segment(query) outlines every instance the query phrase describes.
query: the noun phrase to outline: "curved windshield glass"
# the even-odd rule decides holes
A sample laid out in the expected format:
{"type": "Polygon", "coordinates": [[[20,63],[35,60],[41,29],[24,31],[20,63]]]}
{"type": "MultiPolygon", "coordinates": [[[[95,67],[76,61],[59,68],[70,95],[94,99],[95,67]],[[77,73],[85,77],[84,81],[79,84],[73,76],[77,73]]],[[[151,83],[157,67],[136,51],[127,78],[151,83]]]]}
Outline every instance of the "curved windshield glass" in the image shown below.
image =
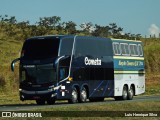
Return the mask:
{"type": "Polygon", "coordinates": [[[45,37],[43,38],[32,38],[25,41],[22,51],[22,57],[25,59],[33,60],[38,59],[44,59],[53,58],[58,56],[59,44],[60,42],[59,38],[53,37],[45,37]]]}

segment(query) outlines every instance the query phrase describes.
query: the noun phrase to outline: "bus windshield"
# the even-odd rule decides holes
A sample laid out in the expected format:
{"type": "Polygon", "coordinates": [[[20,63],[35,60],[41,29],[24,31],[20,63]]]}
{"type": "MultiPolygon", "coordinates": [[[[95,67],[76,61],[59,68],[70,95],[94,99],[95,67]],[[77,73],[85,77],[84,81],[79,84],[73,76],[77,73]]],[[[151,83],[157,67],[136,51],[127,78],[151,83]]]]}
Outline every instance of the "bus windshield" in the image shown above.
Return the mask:
{"type": "Polygon", "coordinates": [[[37,60],[44,59],[53,58],[58,56],[58,52],[59,48],[60,39],[55,37],[45,37],[43,38],[32,38],[28,40],[25,41],[22,51],[22,57],[23,59],[32,60],[39,59],[37,60]]]}
{"type": "Polygon", "coordinates": [[[28,69],[24,71],[22,71],[21,79],[22,83],[23,81],[25,82],[29,82],[33,84],[42,84],[49,83],[53,82],[51,83],[56,83],[56,74],[55,69],[38,69],[40,70],[32,69],[28,69]]]}

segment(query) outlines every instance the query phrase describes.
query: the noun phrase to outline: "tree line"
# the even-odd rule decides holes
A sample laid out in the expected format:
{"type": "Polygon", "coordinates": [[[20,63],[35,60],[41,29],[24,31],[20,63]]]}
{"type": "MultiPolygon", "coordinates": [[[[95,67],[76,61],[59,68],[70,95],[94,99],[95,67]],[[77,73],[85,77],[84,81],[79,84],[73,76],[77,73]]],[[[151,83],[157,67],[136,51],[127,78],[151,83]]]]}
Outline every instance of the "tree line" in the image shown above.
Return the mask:
{"type": "Polygon", "coordinates": [[[61,21],[61,17],[57,16],[45,17],[40,17],[38,21],[34,24],[30,24],[30,23],[27,19],[27,21],[18,22],[15,16],[10,16],[6,15],[2,16],[1,14],[0,19],[0,32],[5,34],[10,37],[13,37],[18,40],[24,40],[32,36],[38,36],[54,34],[59,34],[63,35],[70,34],[84,35],[88,36],[107,37],[117,38],[128,39],[139,39],[141,38],[141,34],[124,33],[123,30],[123,28],[116,25],[118,24],[114,23],[110,23],[109,25],[104,26],[96,24],[91,23],[93,22],[83,23],[78,26],[82,29],[77,29],[78,25],[74,22],[73,21],[63,22],[61,21]]]}

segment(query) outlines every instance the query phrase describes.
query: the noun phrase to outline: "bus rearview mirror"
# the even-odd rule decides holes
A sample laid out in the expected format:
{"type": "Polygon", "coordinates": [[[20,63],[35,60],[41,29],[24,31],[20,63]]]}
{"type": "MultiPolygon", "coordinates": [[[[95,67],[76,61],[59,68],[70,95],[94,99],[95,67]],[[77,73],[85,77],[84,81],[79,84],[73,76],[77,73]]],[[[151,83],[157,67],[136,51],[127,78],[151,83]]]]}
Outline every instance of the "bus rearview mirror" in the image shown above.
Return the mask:
{"type": "Polygon", "coordinates": [[[16,62],[20,60],[20,58],[16,58],[18,59],[13,60],[11,64],[11,69],[14,73],[14,67],[16,62]]]}

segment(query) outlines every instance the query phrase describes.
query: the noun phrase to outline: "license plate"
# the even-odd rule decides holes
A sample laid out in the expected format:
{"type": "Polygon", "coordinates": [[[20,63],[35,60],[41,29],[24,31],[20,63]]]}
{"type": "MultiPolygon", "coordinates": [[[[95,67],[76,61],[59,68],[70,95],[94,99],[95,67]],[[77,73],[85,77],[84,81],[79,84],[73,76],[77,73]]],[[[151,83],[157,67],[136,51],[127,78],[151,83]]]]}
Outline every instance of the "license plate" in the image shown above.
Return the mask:
{"type": "Polygon", "coordinates": [[[40,99],[40,97],[36,96],[34,96],[33,99],[40,99]]]}

